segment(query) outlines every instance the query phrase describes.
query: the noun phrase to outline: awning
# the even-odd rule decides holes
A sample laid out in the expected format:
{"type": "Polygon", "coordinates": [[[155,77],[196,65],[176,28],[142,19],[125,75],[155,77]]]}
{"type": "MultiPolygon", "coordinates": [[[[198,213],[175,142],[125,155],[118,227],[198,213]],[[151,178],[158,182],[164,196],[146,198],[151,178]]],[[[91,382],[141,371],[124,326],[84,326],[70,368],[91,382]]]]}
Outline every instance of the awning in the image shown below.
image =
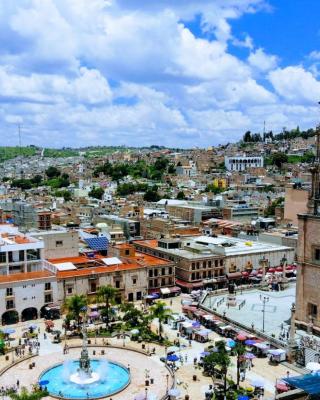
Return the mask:
{"type": "Polygon", "coordinates": [[[172,287],[169,288],[169,289],[171,293],[179,293],[181,292],[181,288],[176,286],[172,287]]]}
{"type": "Polygon", "coordinates": [[[60,310],[60,305],[56,303],[51,303],[47,305],[46,305],[45,309],[47,310],[45,311],[54,310],[60,310]]]}
{"type": "Polygon", "coordinates": [[[203,282],[202,281],[198,282],[188,282],[180,280],[177,279],[176,282],[177,285],[187,288],[192,289],[192,288],[201,287],[203,286],[203,282]]]}
{"type": "Polygon", "coordinates": [[[320,375],[316,374],[307,374],[305,375],[287,378],[283,378],[282,380],[292,386],[301,389],[307,393],[312,395],[316,395],[320,394],[320,375]]]}
{"type": "Polygon", "coordinates": [[[227,274],[227,278],[230,279],[241,279],[242,277],[242,273],[240,272],[234,272],[236,273],[231,273],[227,274]]]}
{"type": "Polygon", "coordinates": [[[169,289],[170,288],[160,288],[160,290],[161,294],[166,295],[171,293],[169,289]]]}

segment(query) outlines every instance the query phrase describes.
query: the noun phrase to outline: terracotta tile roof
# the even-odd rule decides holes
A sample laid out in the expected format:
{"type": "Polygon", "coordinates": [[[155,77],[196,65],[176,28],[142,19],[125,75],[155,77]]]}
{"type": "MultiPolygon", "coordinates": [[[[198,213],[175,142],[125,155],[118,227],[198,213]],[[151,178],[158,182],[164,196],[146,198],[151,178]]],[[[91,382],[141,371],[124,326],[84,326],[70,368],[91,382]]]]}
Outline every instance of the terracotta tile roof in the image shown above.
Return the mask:
{"type": "Polygon", "coordinates": [[[85,256],[77,256],[75,257],[65,257],[52,259],[48,259],[49,262],[53,264],[58,264],[68,262],[70,262],[76,265],[77,264],[82,264],[87,263],[91,261],[95,261],[97,259],[93,258],[89,258],[85,256]]]}
{"type": "Polygon", "coordinates": [[[151,239],[153,240],[146,240],[136,241],[134,242],[142,245],[143,245],[147,247],[155,248],[158,247],[158,240],[151,239]]]}
{"type": "Polygon", "coordinates": [[[58,279],[62,279],[72,277],[81,276],[85,277],[86,276],[90,276],[96,274],[102,274],[111,273],[117,271],[126,271],[139,269],[144,268],[144,266],[136,264],[118,264],[120,265],[106,266],[100,266],[88,268],[78,269],[80,270],[62,271],[58,271],[57,273],[57,277],[58,279]]]}
{"type": "Polygon", "coordinates": [[[28,280],[33,280],[45,278],[54,276],[54,274],[46,270],[42,270],[44,271],[39,271],[23,273],[19,273],[8,275],[0,275],[0,283],[20,282],[28,280]]]}

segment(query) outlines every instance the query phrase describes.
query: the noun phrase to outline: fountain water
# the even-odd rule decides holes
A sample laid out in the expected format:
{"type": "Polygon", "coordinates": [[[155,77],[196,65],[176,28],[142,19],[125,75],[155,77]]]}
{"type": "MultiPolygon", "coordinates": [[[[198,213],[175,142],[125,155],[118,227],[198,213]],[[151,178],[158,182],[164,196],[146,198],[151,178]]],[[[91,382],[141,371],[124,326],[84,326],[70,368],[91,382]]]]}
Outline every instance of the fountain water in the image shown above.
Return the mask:
{"type": "Polygon", "coordinates": [[[116,363],[105,360],[90,359],[88,349],[87,333],[84,322],[82,329],[82,333],[83,337],[80,357],[78,361],[74,360],[68,360],[63,363],[53,367],[42,374],[39,380],[49,380],[47,387],[50,394],[68,399],[90,399],[104,397],[114,394],[125,388],[130,383],[130,375],[128,370],[124,367],[116,363]]]}

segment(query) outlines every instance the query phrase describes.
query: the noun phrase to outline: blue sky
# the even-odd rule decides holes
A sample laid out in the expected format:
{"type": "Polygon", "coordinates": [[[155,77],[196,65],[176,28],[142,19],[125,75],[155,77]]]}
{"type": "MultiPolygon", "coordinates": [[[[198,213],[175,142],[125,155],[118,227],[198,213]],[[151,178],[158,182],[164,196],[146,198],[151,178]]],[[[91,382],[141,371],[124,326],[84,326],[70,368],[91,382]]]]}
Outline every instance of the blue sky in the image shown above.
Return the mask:
{"type": "Polygon", "coordinates": [[[18,144],[17,123],[22,124],[23,143],[43,146],[132,145],[161,144],[174,147],[207,146],[238,140],[246,130],[261,131],[265,120],[267,129],[278,130],[295,127],[308,128],[318,123],[320,114],[317,102],[320,98],[319,70],[320,66],[320,25],[317,19],[320,14],[320,3],[316,0],[162,0],[144,2],[137,0],[18,0],[1,3],[0,10],[0,124],[2,144],[13,145],[18,144]]]}

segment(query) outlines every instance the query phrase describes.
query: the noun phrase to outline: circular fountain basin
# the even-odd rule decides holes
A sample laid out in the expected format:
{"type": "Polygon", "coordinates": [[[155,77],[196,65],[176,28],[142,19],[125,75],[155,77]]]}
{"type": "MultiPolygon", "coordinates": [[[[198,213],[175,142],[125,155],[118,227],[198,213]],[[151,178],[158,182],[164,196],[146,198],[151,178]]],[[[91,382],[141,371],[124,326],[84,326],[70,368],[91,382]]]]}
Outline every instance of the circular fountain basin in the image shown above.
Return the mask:
{"type": "Polygon", "coordinates": [[[46,386],[50,395],[57,397],[62,397],[66,399],[76,399],[83,400],[100,398],[110,396],[115,394],[126,388],[130,382],[130,375],[128,370],[123,366],[114,362],[103,360],[91,360],[91,368],[92,372],[91,377],[84,377],[79,374],[79,361],[76,360],[68,362],[66,374],[66,364],[59,364],[47,370],[40,376],[39,381],[47,380],[49,382],[46,386]]]}

